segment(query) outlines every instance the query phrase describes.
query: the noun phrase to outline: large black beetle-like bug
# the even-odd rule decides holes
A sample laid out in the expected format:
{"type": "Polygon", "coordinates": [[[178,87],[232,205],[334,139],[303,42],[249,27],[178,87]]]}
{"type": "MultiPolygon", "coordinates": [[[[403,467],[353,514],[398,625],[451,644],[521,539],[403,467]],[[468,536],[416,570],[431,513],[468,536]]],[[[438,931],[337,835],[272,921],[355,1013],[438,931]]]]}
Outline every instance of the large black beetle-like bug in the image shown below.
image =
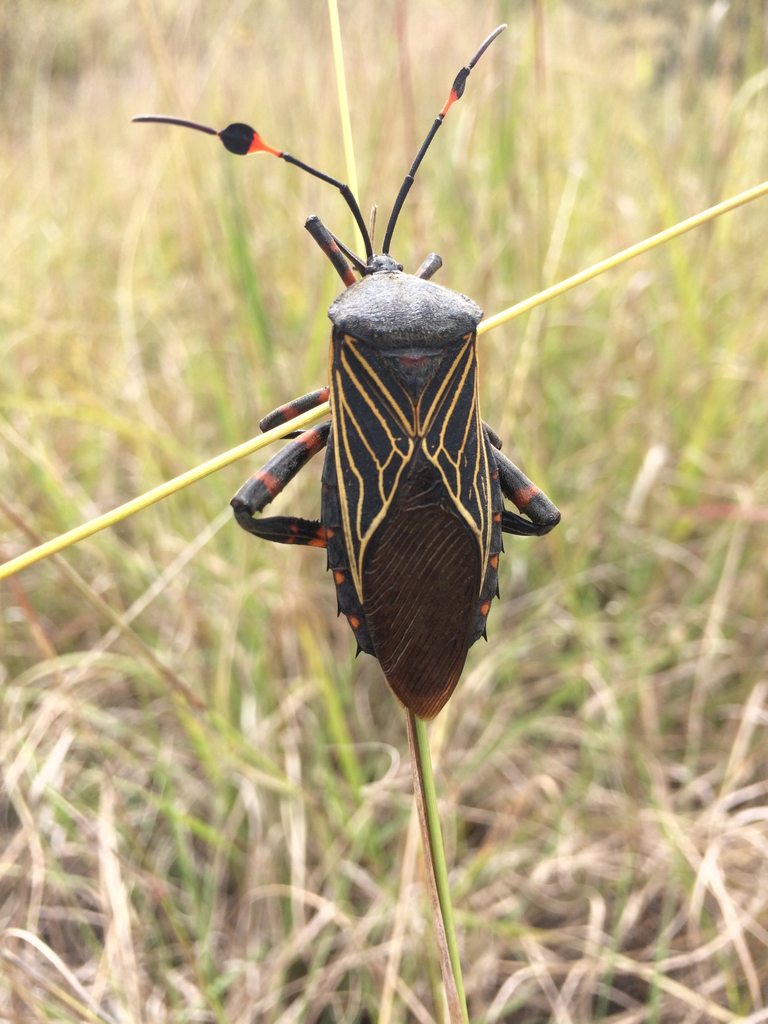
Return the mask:
{"type": "Polygon", "coordinates": [[[337,590],[339,611],[347,617],[361,650],[378,658],[388,683],[402,704],[423,719],[432,719],[447,702],[462,672],[468,649],[484,633],[491,602],[498,595],[497,572],[503,532],[525,536],[546,534],[561,520],[558,510],[500,450],[501,441],[479,416],[477,330],[483,312],[469,298],[428,281],[443,261],[432,253],[413,276],[389,255],[394,225],[420,163],[451,104],[461,96],[471,69],[505,25],[489,35],[468,65],[460,71],[398,194],[385,234],[382,254],[376,256],[356,199],[346,185],[267,145],[249,125],[234,124],[220,132],[193,122],[157,115],[134,120],[173,123],[219,136],[228,150],[238,154],[269,152],[339,188],[357,221],[367,252],[363,262],[312,216],[305,225],[329,257],[347,287],[328,310],[333,326],[329,365],[330,385],[270,412],[259,425],[267,431],[330,399],[331,420],[300,433],[245,483],[231,502],[239,525],[257,536],[271,541],[325,547],[337,590]],[[258,515],[312,457],[325,446],[320,521],[258,515]],[[506,496],[528,519],[504,509],[506,496]]]}

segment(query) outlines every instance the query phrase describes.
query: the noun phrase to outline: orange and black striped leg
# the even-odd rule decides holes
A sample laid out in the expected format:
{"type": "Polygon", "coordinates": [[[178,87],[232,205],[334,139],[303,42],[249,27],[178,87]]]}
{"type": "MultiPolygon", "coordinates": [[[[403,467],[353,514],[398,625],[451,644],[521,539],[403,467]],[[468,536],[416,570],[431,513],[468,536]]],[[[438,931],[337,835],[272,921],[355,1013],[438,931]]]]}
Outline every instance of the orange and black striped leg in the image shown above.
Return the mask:
{"type": "MultiPolygon", "coordinates": [[[[261,419],[259,426],[261,431],[265,432],[289,421],[297,416],[321,405],[329,399],[330,389],[326,386],[280,406],[261,419]]],[[[290,439],[299,437],[302,432],[297,430],[285,436],[290,439]]]]}
{"type": "Polygon", "coordinates": [[[534,485],[512,462],[499,452],[493,453],[499,473],[499,481],[503,495],[511,501],[528,519],[523,518],[505,509],[502,511],[501,522],[502,531],[508,533],[521,536],[541,536],[547,534],[560,522],[561,516],[560,512],[541,490],[534,485]]]}
{"type": "Polygon", "coordinates": [[[301,433],[297,439],[290,442],[261,469],[254,474],[241,488],[231,502],[237,521],[242,528],[263,539],[280,543],[299,544],[320,547],[326,547],[325,531],[321,522],[292,517],[281,517],[255,518],[282,490],[286,485],[327,442],[331,427],[331,423],[323,423],[301,433]]]}
{"type": "Polygon", "coordinates": [[[326,254],[347,288],[356,282],[355,273],[347,261],[347,255],[353,261],[361,273],[367,273],[366,263],[344,246],[325,226],[316,215],[311,215],[305,223],[305,227],[325,254],[326,254]]]}

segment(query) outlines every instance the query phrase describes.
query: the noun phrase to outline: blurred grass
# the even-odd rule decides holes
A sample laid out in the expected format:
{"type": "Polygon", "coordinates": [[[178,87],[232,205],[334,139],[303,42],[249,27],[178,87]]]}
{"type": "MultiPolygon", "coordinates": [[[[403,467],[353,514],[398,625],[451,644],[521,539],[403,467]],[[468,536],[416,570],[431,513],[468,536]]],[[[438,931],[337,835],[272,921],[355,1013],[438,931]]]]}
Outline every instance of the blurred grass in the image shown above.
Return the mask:
{"type": "MultiPolygon", "coordinates": [[[[563,525],[545,541],[509,540],[487,642],[472,649],[464,679],[436,727],[445,832],[472,1020],[492,1022],[768,1020],[768,725],[766,593],[768,303],[765,296],[768,207],[763,201],[596,281],[482,340],[484,418],[503,434],[506,450],[563,510],[563,525]]],[[[402,717],[371,658],[358,659],[318,552],[256,544],[219,513],[254,465],[235,466],[65,555],[85,583],[78,589],[49,561],[1,585],[0,1016],[11,1021],[89,1020],[88,999],[114,1021],[376,1021],[382,1000],[398,1022],[439,1020],[428,918],[406,834],[411,804],[402,717]]],[[[344,171],[327,13],[323,4],[65,3],[8,1],[0,26],[0,165],[4,229],[0,269],[0,494],[37,532],[50,537],[253,435],[263,412],[326,381],[327,308],[339,285],[301,226],[309,212],[351,238],[350,218],[334,191],[266,157],[237,162],[205,137],[129,124],[133,114],[166,111],[220,126],[242,118],[274,144],[334,174],[344,171]]],[[[474,297],[488,314],[768,176],[767,47],[764,4],[549,3],[342,5],[341,18],[362,205],[387,208],[458,67],[499,20],[511,25],[479,67],[424,163],[396,233],[395,254],[412,270],[432,248],[445,258],[439,281],[474,297]]],[[[319,503],[319,463],[293,484],[279,505],[311,516],[319,503]]],[[[21,528],[0,518],[2,558],[31,546],[21,528]]]]}

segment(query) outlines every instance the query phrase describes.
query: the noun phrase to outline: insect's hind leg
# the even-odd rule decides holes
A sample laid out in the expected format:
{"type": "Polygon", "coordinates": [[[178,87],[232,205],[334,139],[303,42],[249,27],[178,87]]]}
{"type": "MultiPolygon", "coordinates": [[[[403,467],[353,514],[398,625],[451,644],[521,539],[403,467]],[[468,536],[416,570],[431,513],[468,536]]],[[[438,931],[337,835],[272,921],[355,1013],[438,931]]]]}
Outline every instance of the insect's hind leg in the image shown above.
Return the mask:
{"type": "Polygon", "coordinates": [[[274,542],[326,547],[325,531],[321,522],[294,517],[279,517],[255,518],[282,490],[286,485],[327,442],[331,427],[331,423],[324,423],[300,433],[296,440],[291,441],[248,480],[240,489],[231,502],[237,522],[242,528],[260,538],[274,542]]]}
{"type": "MultiPolygon", "coordinates": [[[[330,390],[328,385],[283,405],[269,413],[260,420],[260,431],[265,432],[289,421],[299,415],[319,406],[329,399],[330,390]]],[[[290,439],[300,436],[301,431],[295,431],[285,436],[290,439]]]]}
{"type": "Polygon", "coordinates": [[[502,531],[511,534],[522,536],[541,536],[547,534],[560,522],[561,516],[560,512],[544,493],[529,480],[518,467],[497,450],[493,454],[499,473],[499,481],[503,495],[511,501],[528,519],[504,509],[502,513],[501,523],[502,531]]]}

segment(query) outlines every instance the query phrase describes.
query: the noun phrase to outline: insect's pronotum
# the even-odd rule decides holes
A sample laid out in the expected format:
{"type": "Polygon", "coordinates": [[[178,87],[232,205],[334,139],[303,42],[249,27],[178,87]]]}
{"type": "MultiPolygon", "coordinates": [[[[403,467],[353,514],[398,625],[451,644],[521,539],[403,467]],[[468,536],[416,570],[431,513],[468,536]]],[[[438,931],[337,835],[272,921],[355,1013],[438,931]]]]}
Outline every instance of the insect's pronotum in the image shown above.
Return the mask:
{"type": "Polygon", "coordinates": [[[134,120],[168,122],[219,136],[227,149],[239,155],[268,152],[337,187],[355,216],[366,249],[365,260],[354,254],[314,216],[305,225],[328,257],[347,288],[329,308],[332,330],[328,386],[280,407],[260,421],[265,431],[331,399],[331,420],[302,432],[248,480],[232,500],[237,521],[245,529],[264,540],[324,547],[337,590],[339,612],[347,617],[361,650],[377,657],[396,697],[423,720],[433,718],[446,703],[460,677],[469,647],[484,634],[491,602],[498,593],[498,565],[503,533],[525,536],[546,534],[561,520],[557,508],[500,450],[501,440],[480,418],[476,329],[483,313],[469,298],[428,281],[443,262],[432,253],[412,276],[389,253],[397,218],[423,157],[451,104],[462,96],[470,70],[503,28],[496,28],[458,75],[400,190],[389,219],[380,255],[376,255],[358,204],[347,185],[266,144],[252,127],[237,123],[219,132],[189,120],[151,115],[134,120]],[[288,516],[260,517],[261,512],[318,450],[326,447],[320,520],[288,516]],[[506,510],[505,497],[527,518],[506,510]]]}

